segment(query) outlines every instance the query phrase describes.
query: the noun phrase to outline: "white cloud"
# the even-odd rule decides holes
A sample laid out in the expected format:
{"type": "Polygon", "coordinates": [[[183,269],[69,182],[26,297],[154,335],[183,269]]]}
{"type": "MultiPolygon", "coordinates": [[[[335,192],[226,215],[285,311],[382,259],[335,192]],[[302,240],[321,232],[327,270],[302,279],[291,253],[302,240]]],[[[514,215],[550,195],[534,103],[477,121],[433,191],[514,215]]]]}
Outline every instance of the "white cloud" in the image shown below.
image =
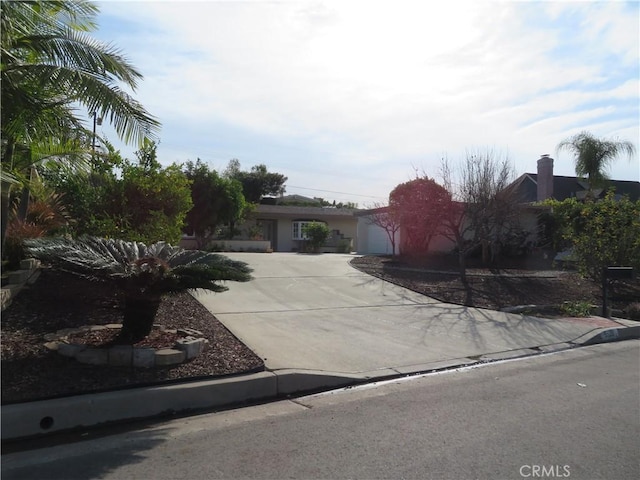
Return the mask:
{"type": "MultiPolygon", "coordinates": [[[[521,172],[534,170],[538,154],[552,152],[556,143],[580,128],[609,136],[616,126],[637,141],[638,109],[638,6],[619,3],[424,2],[354,1],[335,1],[263,3],[227,2],[164,2],[104,4],[103,13],[134,25],[120,34],[111,26],[100,34],[111,35],[146,76],[137,96],[165,125],[163,149],[192,159],[203,154],[189,149],[203,142],[190,140],[190,132],[222,126],[247,139],[242,151],[259,159],[265,143],[284,146],[281,156],[271,151],[262,161],[274,169],[291,168],[290,183],[335,190],[385,196],[397,183],[408,180],[416,163],[434,172],[442,154],[461,155],[466,147],[491,146],[509,150],[521,172]],[[364,171],[368,180],[362,183],[348,178],[362,178],[364,171]],[[166,132],[167,125],[182,132],[166,132]]],[[[216,145],[208,149],[223,156],[226,148],[213,132],[216,145]]],[[[620,173],[632,177],[632,164],[620,173]]]]}

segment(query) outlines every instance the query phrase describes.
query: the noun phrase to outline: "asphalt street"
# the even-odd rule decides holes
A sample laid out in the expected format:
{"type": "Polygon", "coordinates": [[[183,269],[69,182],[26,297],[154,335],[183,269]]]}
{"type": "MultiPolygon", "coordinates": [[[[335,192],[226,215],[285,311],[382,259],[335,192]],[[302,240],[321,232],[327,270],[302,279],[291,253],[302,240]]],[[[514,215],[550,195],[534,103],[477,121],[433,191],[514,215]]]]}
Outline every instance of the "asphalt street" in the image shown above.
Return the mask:
{"type": "Polygon", "coordinates": [[[640,479],[640,369],[640,340],[631,340],[580,348],[460,370],[368,385],[246,408],[176,420],[117,433],[91,431],[64,444],[2,455],[2,479],[104,479],[327,478],[516,479],[521,478],[640,479]]]}

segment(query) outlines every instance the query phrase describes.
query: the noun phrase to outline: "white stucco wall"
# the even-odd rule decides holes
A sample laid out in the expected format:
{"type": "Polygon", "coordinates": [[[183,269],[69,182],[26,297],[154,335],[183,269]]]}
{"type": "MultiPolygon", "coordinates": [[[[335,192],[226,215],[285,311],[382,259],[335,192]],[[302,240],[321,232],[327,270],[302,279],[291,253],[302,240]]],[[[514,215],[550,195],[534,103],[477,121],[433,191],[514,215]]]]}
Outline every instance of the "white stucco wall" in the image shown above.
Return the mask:
{"type": "MultiPolygon", "coordinates": [[[[356,252],[361,254],[393,255],[393,250],[392,245],[386,232],[382,227],[369,223],[369,218],[365,216],[358,217],[358,230],[356,252]]],[[[395,238],[396,244],[396,253],[397,255],[400,243],[400,233],[396,232],[395,238]]]]}

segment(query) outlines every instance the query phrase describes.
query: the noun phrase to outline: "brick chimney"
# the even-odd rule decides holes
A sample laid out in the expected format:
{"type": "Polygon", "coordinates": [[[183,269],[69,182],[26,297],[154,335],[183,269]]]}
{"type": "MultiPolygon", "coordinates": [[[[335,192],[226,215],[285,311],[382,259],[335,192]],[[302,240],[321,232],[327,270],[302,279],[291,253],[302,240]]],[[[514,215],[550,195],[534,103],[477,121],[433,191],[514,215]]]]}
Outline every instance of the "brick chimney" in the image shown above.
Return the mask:
{"type": "Polygon", "coordinates": [[[537,162],[537,201],[541,201],[553,197],[553,159],[547,154],[543,154],[537,162]]]}

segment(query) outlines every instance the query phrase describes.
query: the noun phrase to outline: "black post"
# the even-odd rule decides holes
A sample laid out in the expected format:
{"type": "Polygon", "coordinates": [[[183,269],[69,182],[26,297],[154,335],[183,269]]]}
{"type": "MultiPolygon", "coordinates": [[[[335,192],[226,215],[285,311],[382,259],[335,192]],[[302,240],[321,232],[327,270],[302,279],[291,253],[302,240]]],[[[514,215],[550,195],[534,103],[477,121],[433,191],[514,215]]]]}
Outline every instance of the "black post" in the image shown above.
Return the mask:
{"type": "Polygon", "coordinates": [[[93,127],[92,144],[91,165],[92,169],[95,169],[95,157],[96,135],[96,128],[97,112],[92,112],[93,120],[93,127]]]}
{"type": "Polygon", "coordinates": [[[97,117],[97,112],[93,111],[90,115],[93,116],[93,120],[92,141],[92,150],[91,157],[92,169],[95,169],[96,166],[95,161],[96,139],[96,125],[102,125],[103,117],[97,117]]]}
{"type": "Polygon", "coordinates": [[[635,278],[635,272],[633,267],[625,266],[609,266],[603,268],[602,275],[603,306],[603,317],[610,318],[607,314],[608,302],[608,291],[611,280],[631,280],[635,278]]]}
{"type": "Polygon", "coordinates": [[[602,271],[602,314],[603,317],[608,318],[607,311],[607,302],[608,290],[607,292],[608,286],[608,270],[605,266],[602,271]]]}

